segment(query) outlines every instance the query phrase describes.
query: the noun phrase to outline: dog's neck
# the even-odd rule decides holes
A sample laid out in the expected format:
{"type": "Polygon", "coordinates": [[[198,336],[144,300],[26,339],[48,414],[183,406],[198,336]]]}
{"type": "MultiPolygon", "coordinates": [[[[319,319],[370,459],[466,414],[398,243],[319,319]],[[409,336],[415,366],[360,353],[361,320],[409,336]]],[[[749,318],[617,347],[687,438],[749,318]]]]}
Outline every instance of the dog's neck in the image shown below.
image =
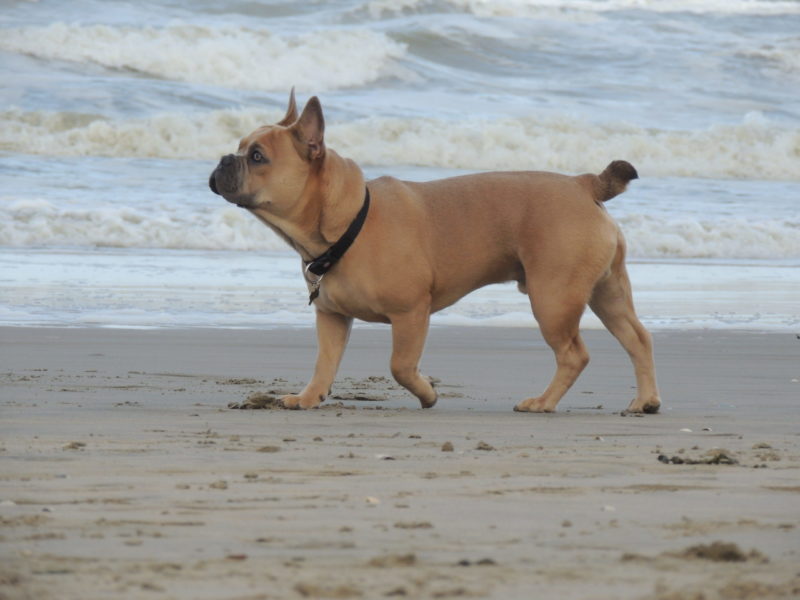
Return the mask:
{"type": "Polygon", "coordinates": [[[264,208],[255,208],[250,211],[294,248],[304,260],[308,261],[323,253],[343,235],[363,204],[365,183],[361,170],[354,161],[342,157],[328,149],[320,164],[312,169],[303,192],[291,211],[281,217],[264,208]]]}
{"type": "Polygon", "coordinates": [[[333,151],[327,150],[325,159],[320,175],[320,209],[318,221],[319,225],[318,231],[328,245],[333,243],[344,233],[363,204],[365,185],[363,173],[354,161],[340,156],[333,151]]]}

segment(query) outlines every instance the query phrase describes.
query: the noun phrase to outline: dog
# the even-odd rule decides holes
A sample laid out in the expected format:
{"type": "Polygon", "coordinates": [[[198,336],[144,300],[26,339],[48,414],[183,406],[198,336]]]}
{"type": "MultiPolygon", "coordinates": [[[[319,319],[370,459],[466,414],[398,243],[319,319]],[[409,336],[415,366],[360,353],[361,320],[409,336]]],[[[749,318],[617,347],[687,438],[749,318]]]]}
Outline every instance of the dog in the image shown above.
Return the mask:
{"type": "Polygon", "coordinates": [[[637,382],[637,395],[626,410],[636,413],[657,413],[661,403],[657,387],[651,336],[636,316],[625,261],[626,245],[621,231],[602,204],[624,191],[638,173],[629,162],[614,160],[602,173],[573,176],[533,171],[472,174],[420,183],[384,176],[367,182],[357,164],[325,146],[323,109],[317,97],[310,98],[299,116],[293,89],[285,116],[277,124],[260,127],[240,141],[237,153],[223,156],[209,178],[210,190],[254,215],[288,243],[303,258],[303,272],[316,312],[318,354],[313,376],[301,393],[280,399],[286,409],[316,409],[330,392],[355,319],[392,325],[391,374],[428,409],[438,401],[432,380],[418,370],[431,314],[453,304],[471,291],[489,284],[516,281],[521,292],[527,294],[541,333],[554,353],[557,367],[551,382],[541,395],[521,400],[513,409],[522,412],[552,412],[590,360],[578,325],[587,304],[630,355],[637,382]]]}

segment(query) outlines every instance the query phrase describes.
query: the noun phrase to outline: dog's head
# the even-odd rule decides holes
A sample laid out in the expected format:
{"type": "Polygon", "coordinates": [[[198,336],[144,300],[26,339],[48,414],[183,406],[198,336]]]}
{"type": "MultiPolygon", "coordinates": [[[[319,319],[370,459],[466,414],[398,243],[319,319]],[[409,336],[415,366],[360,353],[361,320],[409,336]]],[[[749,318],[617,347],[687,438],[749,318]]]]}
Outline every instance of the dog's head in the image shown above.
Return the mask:
{"type": "Polygon", "coordinates": [[[317,174],[325,156],[324,133],[324,120],[321,105],[317,97],[310,98],[299,118],[293,89],[286,114],[277,124],[261,127],[242,139],[236,153],[223,156],[209,178],[209,186],[213,192],[222,196],[228,201],[246,209],[263,209],[278,216],[291,210],[306,188],[309,178],[317,174]]]}

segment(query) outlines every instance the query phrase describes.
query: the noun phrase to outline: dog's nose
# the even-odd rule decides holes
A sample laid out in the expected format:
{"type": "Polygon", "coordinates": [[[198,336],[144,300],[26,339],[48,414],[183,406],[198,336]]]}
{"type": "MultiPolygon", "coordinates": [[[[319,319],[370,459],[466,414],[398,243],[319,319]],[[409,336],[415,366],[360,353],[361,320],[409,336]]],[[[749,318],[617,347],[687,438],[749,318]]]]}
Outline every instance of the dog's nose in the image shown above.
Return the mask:
{"type": "Polygon", "coordinates": [[[227,167],[234,163],[235,158],[233,154],[228,154],[230,155],[223,156],[221,159],[220,163],[222,166],[227,167]]]}
{"type": "Polygon", "coordinates": [[[212,172],[209,178],[209,186],[212,192],[219,195],[219,192],[217,187],[215,178],[216,174],[216,170],[212,172]]]}

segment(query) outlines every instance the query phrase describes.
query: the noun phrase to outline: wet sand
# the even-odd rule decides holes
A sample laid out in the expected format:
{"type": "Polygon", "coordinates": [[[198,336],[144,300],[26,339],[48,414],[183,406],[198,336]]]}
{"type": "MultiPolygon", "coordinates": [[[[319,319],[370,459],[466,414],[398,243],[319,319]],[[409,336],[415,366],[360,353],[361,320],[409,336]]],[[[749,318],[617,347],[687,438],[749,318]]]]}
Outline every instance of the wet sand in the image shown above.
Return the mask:
{"type": "Polygon", "coordinates": [[[432,330],[422,369],[440,380],[438,406],[424,411],[389,379],[389,330],[356,327],[331,398],[320,411],[230,410],[255,393],[297,392],[310,374],[315,358],[314,330],[133,330],[0,328],[0,598],[62,599],[151,598],[155,599],[388,598],[729,599],[798,597],[800,584],[800,341],[794,333],[660,332],[655,335],[663,409],[660,415],[620,416],[635,391],[626,354],[606,332],[586,332],[592,362],[552,416],[512,413],[515,402],[544,389],[553,369],[552,357],[536,330],[444,327],[432,330]]]}

